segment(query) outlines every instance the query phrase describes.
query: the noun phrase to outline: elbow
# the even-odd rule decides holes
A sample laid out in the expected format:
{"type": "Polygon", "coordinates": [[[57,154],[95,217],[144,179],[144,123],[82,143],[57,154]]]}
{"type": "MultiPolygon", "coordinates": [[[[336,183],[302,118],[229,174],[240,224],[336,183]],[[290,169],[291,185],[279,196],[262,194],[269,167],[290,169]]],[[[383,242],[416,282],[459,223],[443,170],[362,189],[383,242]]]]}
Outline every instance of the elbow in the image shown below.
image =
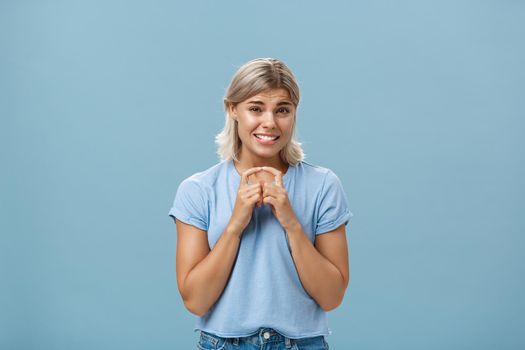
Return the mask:
{"type": "Polygon", "coordinates": [[[202,305],[198,305],[200,304],[195,302],[194,298],[191,298],[191,297],[186,289],[179,286],[179,292],[185,307],[189,312],[197,316],[201,317],[207,313],[209,309],[205,309],[202,305]]]}
{"type": "Polygon", "coordinates": [[[193,314],[199,317],[201,317],[205,315],[208,311],[208,309],[199,305],[196,305],[189,300],[183,300],[185,306],[188,311],[193,314]]]}
{"type": "Polygon", "coordinates": [[[348,287],[348,282],[345,281],[344,286],[340,291],[326,302],[322,304],[320,304],[320,307],[326,312],[331,311],[335,309],[341,305],[343,301],[346,289],[347,285],[348,287]]]}
{"type": "Polygon", "coordinates": [[[199,317],[203,317],[207,312],[208,311],[204,311],[197,309],[191,309],[187,307],[188,311],[189,311],[193,314],[199,317]]]}
{"type": "Polygon", "coordinates": [[[342,302],[343,298],[339,298],[329,303],[327,303],[319,306],[326,312],[328,312],[333,310],[340,306],[342,302]]]}

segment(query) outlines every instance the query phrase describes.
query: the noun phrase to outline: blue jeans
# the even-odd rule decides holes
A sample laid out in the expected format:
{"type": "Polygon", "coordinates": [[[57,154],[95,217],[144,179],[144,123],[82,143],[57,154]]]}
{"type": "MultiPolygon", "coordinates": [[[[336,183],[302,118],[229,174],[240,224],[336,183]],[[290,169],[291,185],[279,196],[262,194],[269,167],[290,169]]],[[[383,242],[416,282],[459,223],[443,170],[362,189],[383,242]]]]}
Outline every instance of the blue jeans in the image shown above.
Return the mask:
{"type": "Polygon", "coordinates": [[[271,328],[260,328],[258,333],[247,337],[231,338],[224,338],[208,332],[201,331],[198,346],[198,350],[329,350],[328,344],[325,340],[324,336],[319,336],[307,338],[295,339],[287,338],[271,328]]]}

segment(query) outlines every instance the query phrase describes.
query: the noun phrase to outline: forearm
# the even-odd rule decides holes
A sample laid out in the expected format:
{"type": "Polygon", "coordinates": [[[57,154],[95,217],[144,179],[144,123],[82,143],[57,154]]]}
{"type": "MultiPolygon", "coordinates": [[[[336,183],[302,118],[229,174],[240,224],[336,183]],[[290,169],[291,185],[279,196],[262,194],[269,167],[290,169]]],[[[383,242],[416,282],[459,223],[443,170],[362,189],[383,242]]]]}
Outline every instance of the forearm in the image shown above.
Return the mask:
{"type": "Polygon", "coordinates": [[[240,232],[231,226],[229,224],[214,247],[203,260],[198,263],[188,274],[184,282],[183,291],[184,289],[183,297],[186,307],[193,313],[199,316],[206,314],[222,293],[226,285],[235,261],[240,242],[240,232]]]}
{"type": "Polygon", "coordinates": [[[326,312],[336,308],[342,302],[347,285],[340,270],[327,259],[316,249],[303,230],[299,222],[287,231],[292,255],[301,283],[306,291],[326,312]]]}

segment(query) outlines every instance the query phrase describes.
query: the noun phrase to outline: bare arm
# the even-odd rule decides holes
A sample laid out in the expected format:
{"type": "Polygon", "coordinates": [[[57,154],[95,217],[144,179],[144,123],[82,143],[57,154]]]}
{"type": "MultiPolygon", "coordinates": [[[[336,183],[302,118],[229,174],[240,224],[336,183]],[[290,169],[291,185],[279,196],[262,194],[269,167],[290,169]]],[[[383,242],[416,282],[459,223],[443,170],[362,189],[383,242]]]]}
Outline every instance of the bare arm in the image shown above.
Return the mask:
{"type": "Polygon", "coordinates": [[[329,311],[337,307],[342,301],[349,282],[349,273],[348,252],[344,223],[334,230],[316,236],[314,245],[308,238],[294,212],[288,196],[287,190],[282,186],[282,173],[277,169],[270,167],[262,167],[262,169],[275,175],[275,184],[264,184],[263,193],[263,202],[270,205],[275,216],[287,233],[290,245],[293,260],[301,282],[306,291],[325,311],[329,311]]]}
{"type": "Polygon", "coordinates": [[[291,229],[287,230],[293,259],[303,286],[309,295],[320,305],[323,310],[328,311],[334,309],[341,304],[346,289],[349,283],[349,274],[348,251],[345,230],[345,225],[341,225],[337,229],[317,236],[315,242],[315,246],[310,242],[299,223],[291,229]]]}
{"type": "Polygon", "coordinates": [[[210,251],[207,238],[207,232],[182,222],[176,219],[177,233],[176,271],[178,288],[187,309],[195,315],[203,316],[219,298],[226,285],[235,261],[240,242],[240,233],[232,225],[228,225],[212,250],[210,251]]]}
{"type": "Polygon", "coordinates": [[[250,222],[254,207],[262,197],[262,189],[260,184],[248,184],[248,177],[262,169],[258,167],[247,169],[242,175],[236,199],[231,218],[222,234],[211,251],[208,244],[207,232],[191,225],[176,220],[177,230],[177,253],[176,262],[177,284],[185,305],[189,311],[199,316],[203,316],[219,298],[226,286],[236,258],[240,243],[240,238],[244,229],[250,222]]]}

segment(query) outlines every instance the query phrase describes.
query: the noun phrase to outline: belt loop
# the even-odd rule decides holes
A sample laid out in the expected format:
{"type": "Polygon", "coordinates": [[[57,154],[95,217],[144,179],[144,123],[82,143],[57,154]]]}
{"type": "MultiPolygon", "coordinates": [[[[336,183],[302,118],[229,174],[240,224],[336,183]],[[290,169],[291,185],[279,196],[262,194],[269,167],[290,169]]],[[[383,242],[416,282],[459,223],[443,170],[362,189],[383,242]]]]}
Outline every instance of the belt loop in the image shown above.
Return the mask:
{"type": "Polygon", "coordinates": [[[239,344],[239,338],[234,338],[233,340],[233,344],[234,346],[238,346],[239,344]]]}
{"type": "Polygon", "coordinates": [[[285,337],[285,347],[288,349],[292,347],[291,343],[291,339],[287,337],[285,337]]]}

